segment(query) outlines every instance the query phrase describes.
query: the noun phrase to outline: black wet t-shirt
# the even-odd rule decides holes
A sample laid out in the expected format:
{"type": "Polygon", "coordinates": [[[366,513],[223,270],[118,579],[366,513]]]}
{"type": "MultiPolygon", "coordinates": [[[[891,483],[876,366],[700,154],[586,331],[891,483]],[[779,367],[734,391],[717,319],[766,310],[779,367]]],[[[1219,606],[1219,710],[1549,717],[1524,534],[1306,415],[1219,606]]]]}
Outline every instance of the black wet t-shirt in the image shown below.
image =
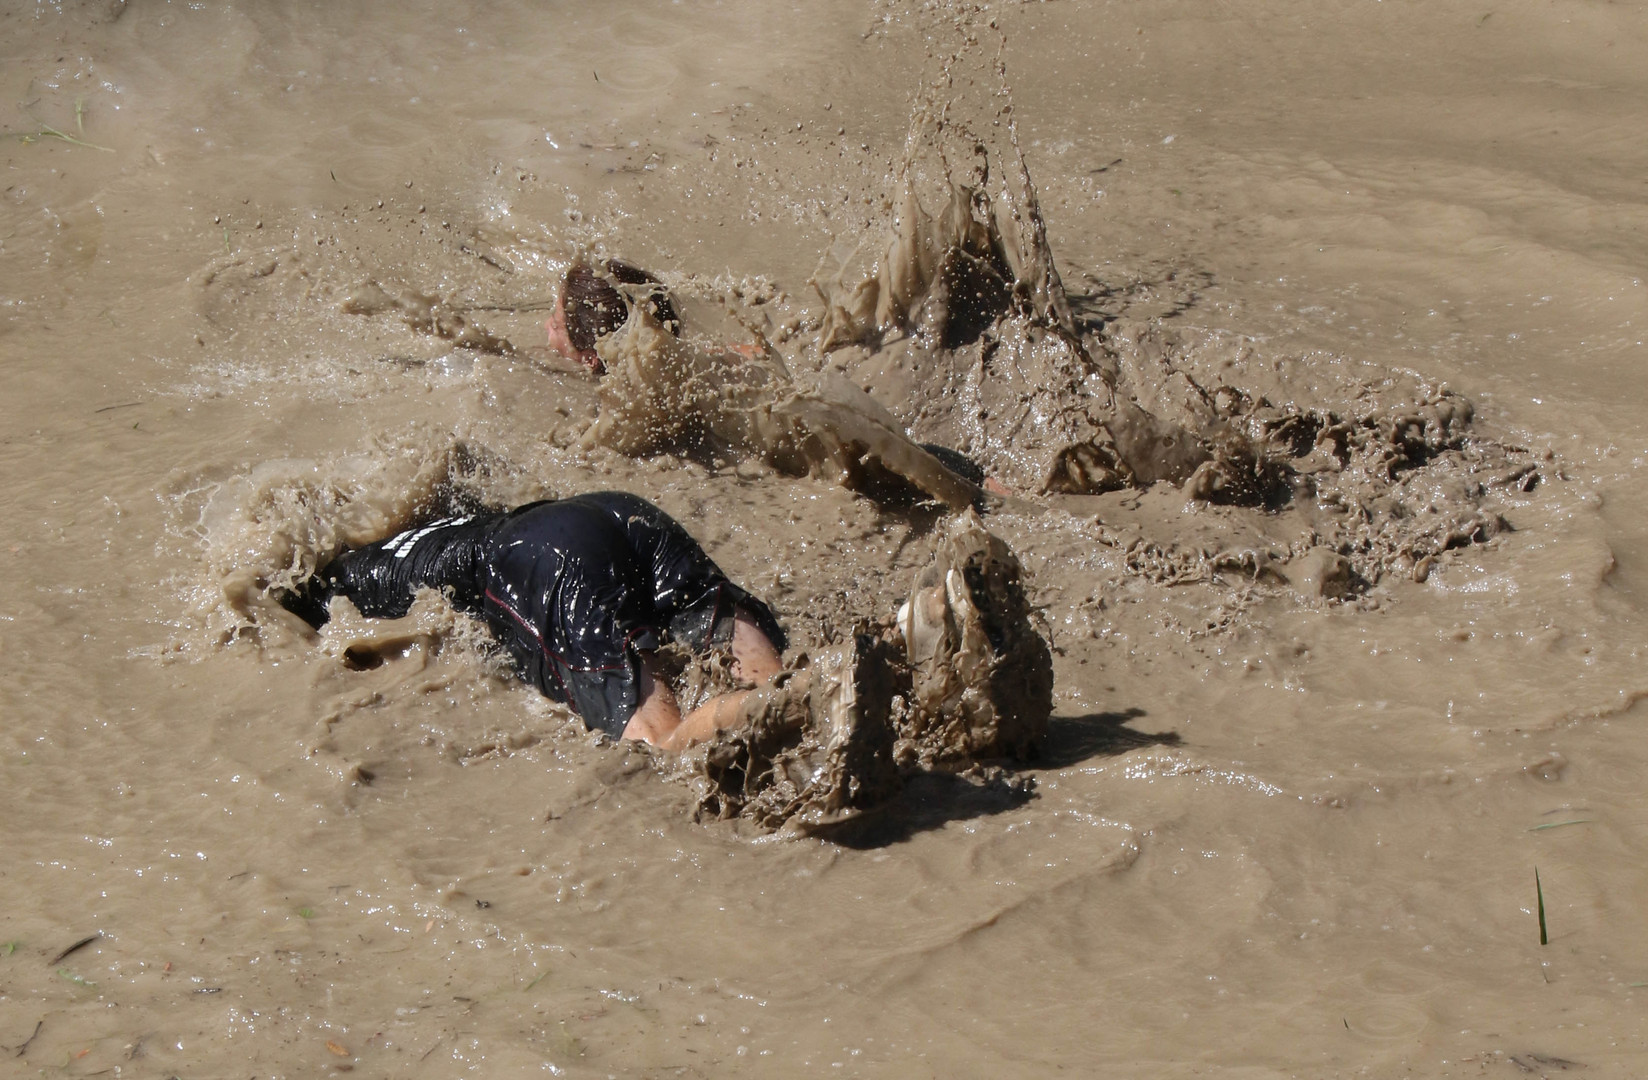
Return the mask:
{"type": "Polygon", "coordinates": [[[569,703],[589,725],[619,736],[639,701],[638,650],[653,649],[669,637],[696,649],[726,639],[736,610],[745,611],[781,650],[785,639],[769,607],[729,581],[683,528],[656,506],[632,494],[606,492],[526,505],[513,511],[440,519],[340,557],[324,573],[327,594],[348,596],[365,616],[398,617],[406,614],[417,587],[442,588],[459,609],[481,616],[527,680],[553,699],[569,703]]]}

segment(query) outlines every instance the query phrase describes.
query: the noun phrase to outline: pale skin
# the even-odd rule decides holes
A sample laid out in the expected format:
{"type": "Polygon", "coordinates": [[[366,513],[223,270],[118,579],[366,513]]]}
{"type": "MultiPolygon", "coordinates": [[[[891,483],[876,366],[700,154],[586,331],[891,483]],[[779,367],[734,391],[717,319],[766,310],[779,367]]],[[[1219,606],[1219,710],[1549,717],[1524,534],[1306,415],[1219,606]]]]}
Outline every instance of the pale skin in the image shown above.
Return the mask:
{"type": "MultiPolygon", "coordinates": [[[[643,741],[667,750],[680,751],[709,738],[718,730],[734,725],[740,719],[740,707],[751,691],[737,691],[717,696],[683,716],[677,699],[668,684],[659,676],[651,653],[641,653],[640,702],[624,730],[622,738],[643,741]]],[[[767,684],[782,666],[778,652],[766,635],[742,612],[735,619],[731,645],[734,678],[761,686],[767,684]]]]}
{"type": "Polygon", "coordinates": [[[565,319],[564,298],[558,297],[554,311],[544,325],[548,335],[549,346],[564,357],[581,363],[598,374],[602,371],[602,363],[594,349],[577,349],[569,338],[565,319]]]}

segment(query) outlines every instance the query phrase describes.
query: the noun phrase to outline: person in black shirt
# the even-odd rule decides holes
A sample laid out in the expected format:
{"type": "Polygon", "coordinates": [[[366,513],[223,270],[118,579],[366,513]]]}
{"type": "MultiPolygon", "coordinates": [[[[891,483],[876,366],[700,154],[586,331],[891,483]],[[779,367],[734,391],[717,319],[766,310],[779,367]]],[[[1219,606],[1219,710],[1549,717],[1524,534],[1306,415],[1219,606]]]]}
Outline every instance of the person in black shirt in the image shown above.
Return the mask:
{"type": "Polygon", "coordinates": [[[570,705],[590,729],[679,750],[734,722],[745,691],[721,695],[683,717],[673,693],[656,669],[654,651],[668,638],[697,651],[719,644],[731,648],[735,678],[760,686],[778,672],[785,636],[769,606],[731,582],[684,529],[659,508],[634,494],[603,492],[491,512],[439,519],[338,557],[284,603],[316,627],[325,624],[331,597],[347,596],[365,617],[397,618],[406,615],[420,586],[442,590],[457,609],[480,617],[516,663],[520,676],[552,699],[570,705]]]}

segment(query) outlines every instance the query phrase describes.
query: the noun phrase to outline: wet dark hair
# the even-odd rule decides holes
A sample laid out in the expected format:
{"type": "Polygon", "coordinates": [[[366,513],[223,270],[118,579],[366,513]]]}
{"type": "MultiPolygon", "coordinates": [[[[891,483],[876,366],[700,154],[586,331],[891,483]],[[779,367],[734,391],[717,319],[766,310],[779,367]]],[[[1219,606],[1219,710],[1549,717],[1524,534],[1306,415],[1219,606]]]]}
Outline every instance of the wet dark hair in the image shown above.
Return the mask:
{"type": "Polygon", "coordinates": [[[629,310],[626,297],[613,283],[650,287],[642,301],[649,311],[672,335],[680,336],[680,320],[661,280],[654,275],[622,260],[610,259],[604,265],[604,272],[584,262],[577,263],[568,270],[562,283],[562,296],[568,340],[579,351],[593,349],[598,339],[620,328],[627,321],[629,310]]]}

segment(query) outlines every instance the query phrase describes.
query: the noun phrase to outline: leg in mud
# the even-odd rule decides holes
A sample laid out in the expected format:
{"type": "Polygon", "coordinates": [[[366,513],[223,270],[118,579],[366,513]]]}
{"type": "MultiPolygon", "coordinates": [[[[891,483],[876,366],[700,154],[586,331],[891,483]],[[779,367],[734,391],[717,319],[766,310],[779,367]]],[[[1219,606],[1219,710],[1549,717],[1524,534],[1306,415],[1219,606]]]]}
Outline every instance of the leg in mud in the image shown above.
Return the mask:
{"type": "Polygon", "coordinates": [[[722,729],[696,753],[700,777],[699,815],[722,819],[745,818],[766,829],[812,832],[840,826],[886,804],[901,786],[892,755],[893,731],[890,719],[908,685],[895,646],[879,636],[858,631],[845,646],[826,651],[801,670],[784,673],[768,689],[751,692],[737,706],[736,722],[722,729]]]}
{"type": "Polygon", "coordinates": [[[328,604],[336,595],[350,599],[361,614],[370,618],[398,618],[406,615],[419,588],[443,590],[460,610],[473,611],[479,608],[481,589],[478,577],[482,544],[490,527],[505,515],[498,512],[438,519],[405,531],[388,539],[345,553],[308,580],[300,590],[281,597],[282,605],[318,629],[329,620],[328,604]]]}
{"type": "Polygon", "coordinates": [[[897,428],[896,422],[859,402],[822,388],[818,394],[796,394],[771,409],[772,416],[787,418],[797,432],[790,440],[807,472],[831,471],[843,485],[872,497],[889,487],[882,474],[957,511],[985,502],[984,487],[959,472],[932,448],[915,442],[897,428]]]}
{"type": "Polygon", "coordinates": [[[1006,757],[1023,760],[1036,757],[1051,713],[1053,680],[1050,649],[1030,621],[1019,561],[1003,541],[986,531],[971,510],[945,522],[930,565],[922,571],[897,618],[912,682],[907,708],[897,719],[897,758],[900,764],[943,769],[967,768],[977,760],[1006,757]]]}

